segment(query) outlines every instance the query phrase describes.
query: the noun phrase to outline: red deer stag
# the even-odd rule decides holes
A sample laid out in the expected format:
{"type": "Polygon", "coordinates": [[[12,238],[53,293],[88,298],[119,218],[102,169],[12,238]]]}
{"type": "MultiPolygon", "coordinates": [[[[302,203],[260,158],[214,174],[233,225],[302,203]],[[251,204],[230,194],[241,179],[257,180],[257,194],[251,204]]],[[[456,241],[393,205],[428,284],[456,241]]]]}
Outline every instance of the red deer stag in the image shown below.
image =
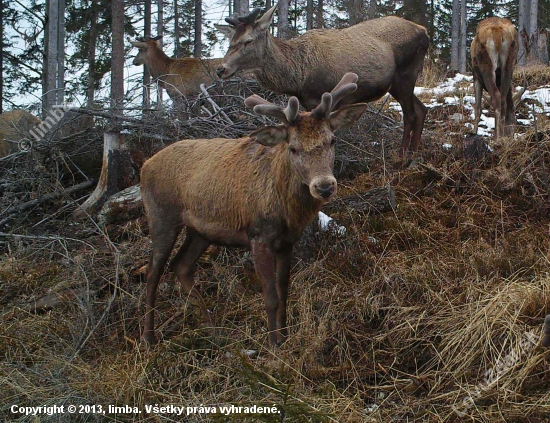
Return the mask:
{"type": "Polygon", "coordinates": [[[479,22],[471,47],[471,53],[474,83],[475,99],[475,119],[474,130],[477,135],[482,105],[482,94],[484,89],[490,94],[492,106],[495,111],[495,130],[494,134],[495,140],[504,135],[513,135],[513,126],[516,122],[514,103],[518,101],[512,97],[512,77],[519,45],[517,30],[509,19],[492,17],[479,22]]]}
{"type": "Polygon", "coordinates": [[[298,113],[299,103],[297,97],[291,97],[285,109],[270,103],[256,95],[247,98],[244,103],[258,114],[272,117],[281,121],[283,125],[263,127],[240,139],[216,139],[184,140],[171,145],[158,153],[144,164],[141,175],[141,190],[152,239],[152,253],[147,269],[147,299],[143,339],[150,344],[155,341],[154,312],[158,282],[178,235],[183,227],[187,227],[185,242],[171,262],[171,268],[194,303],[200,307],[205,324],[212,324],[209,313],[193,281],[194,264],[210,244],[245,247],[250,248],[256,271],[261,283],[267,314],[270,343],[275,345],[283,342],[287,334],[286,321],[286,304],[291,266],[291,256],[293,245],[324,204],[336,194],[337,183],[333,175],[335,130],[352,126],[366,109],[367,104],[351,104],[332,112],[334,107],[357,89],[357,74],[346,74],[332,92],[323,94],[321,103],[311,112],[298,113]]]}
{"type": "Polygon", "coordinates": [[[210,59],[188,58],[174,59],[167,56],[162,50],[158,41],[163,36],[158,36],[151,39],[142,39],[130,42],[133,46],[138,48],[139,52],[133,61],[133,65],[146,65],[152,77],[159,82],[162,88],[166,89],[170,97],[173,101],[177,101],[183,96],[196,95],[200,90],[200,83],[210,84],[215,79],[216,69],[221,63],[222,59],[210,59]]]}
{"type": "Polygon", "coordinates": [[[417,152],[427,109],[414,94],[416,79],[423,66],[424,57],[429,45],[429,38],[424,27],[397,17],[387,17],[365,21],[345,29],[335,30],[310,30],[303,35],[290,40],[283,40],[272,36],[269,31],[276,5],[257,20],[261,9],[254,9],[249,15],[242,17],[231,16],[225,20],[231,25],[216,25],[230,40],[229,49],[223,60],[223,64],[218,70],[218,76],[225,79],[238,72],[248,72],[254,75],[262,87],[277,92],[296,96],[307,110],[312,110],[317,106],[323,92],[332,90],[345,72],[355,72],[359,77],[357,91],[345,99],[339,106],[360,102],[369,102],[379,99],[388,92],[401,104],[404,118],[404,131],[401,156],[408,152],[417,152]]]}

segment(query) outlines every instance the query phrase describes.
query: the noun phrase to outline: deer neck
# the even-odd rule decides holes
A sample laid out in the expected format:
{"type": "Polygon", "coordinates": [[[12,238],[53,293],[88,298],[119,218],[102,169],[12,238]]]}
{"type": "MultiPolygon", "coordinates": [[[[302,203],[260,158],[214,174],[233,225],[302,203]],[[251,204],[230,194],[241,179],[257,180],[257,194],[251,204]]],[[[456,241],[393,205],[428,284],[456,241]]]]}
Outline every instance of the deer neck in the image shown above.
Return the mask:
{"type": "Polygon", "coordinates": [[[272,161],[273,168],[275,188],[287,223],[290,228],[294,228],[301,232],[311,221],[321,208],[323,204],[310,195],[309,188],[301,179],[292,168],[289,155],[285,144],[275,147],[275,154],[272,161]]]}
{"type": "Polygon", "coordinates": [[[169,58],[161,49],[155,49],[150,52],[148,59],[146,63],[148,69],[152,77],[156,79],[161,76],[169,74],[169,65],[174,59],[169,58]]]}
{"type": "Polygon", "coordinates": [[[261,68],[255,71],[255,75],[261,86],[276,92],[299,96],[302,90],[305,75],[304,68],[306,55],[303,46],[292,41],[287,41],[276,38],[268,34],[267,42],[261,68]]]}

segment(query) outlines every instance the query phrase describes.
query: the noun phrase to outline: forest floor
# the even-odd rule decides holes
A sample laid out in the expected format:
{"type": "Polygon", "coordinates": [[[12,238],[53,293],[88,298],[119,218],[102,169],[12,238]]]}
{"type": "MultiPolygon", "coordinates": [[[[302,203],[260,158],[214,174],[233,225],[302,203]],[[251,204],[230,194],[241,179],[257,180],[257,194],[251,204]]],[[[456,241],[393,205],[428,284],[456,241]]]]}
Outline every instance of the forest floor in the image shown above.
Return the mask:
{"type": "MultiPolygon", "coordinates": [[[[215,313],[217,327],[214,335],[199,328],[197,310],[187,306],[187,298],[166,272],[160,284],[157,319],[162,342],[147,351],[138,341],[143,324],[145,289],[141,268],[147,263],[150,247],[145,216],[99,228],[92,220],[70,221],[61,214],[45,219],[43,211],[6,231],[0,249],[0,381],[0,420],[15,422],[176,422],[238,421],[257,422],[550,422],[550,350],[539,346],[545,314],[550,314],[550,123],[544,99],[530,97],[519,107],[517,136],[494,143],[491,138],[467,138],[471,121],[471,81],[461,77],[427,85],[419,96],[430,108],[421,146],[422,158],[414,167],[397,170],[393,167],[402,138],[401,116],[393,102],[375,102],[356,127],[339,135],[337,169],[340,198],[389,184],[395,189],[397,206],[392,213],[366,215],[346,206],[331,208],[329,215],[347,231],[313,231],[295,247],[289,303],[289,340],[275,351],[268,345],[262,295],[247,251],[222,248],[200,259],[196,277],[209,308],[215,313]],[[27,416],[13,412],[12,406],[78,406],[75,414],[27,416]],[[261,406],[277,407],[278,413],[223,415],[219,407],[231,404],[244,407],[261,406]],[[97,405],[126,407],[127,413],[96,413],[97,405]],[[182,416],[171,410],[149,410],[148,405],[184,407],[182,416]],[[37,300],[52,304],[36,311],[37,300]],[[453,87],[433,96],[435,87],[453,87]]],[[[542,88],[550,80],[547,69],[534,69],[526,73],[530,93],[542,88]]],[[[521,86],[520,73],[514,79],[521,86]]]]}

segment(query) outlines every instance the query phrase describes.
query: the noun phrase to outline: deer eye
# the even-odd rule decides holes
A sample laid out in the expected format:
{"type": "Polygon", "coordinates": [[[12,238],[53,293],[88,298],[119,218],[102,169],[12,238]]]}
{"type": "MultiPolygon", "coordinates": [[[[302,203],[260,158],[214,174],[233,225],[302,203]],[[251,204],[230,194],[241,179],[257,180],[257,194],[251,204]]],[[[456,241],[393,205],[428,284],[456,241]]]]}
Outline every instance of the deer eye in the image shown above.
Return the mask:
{"type": "Polygon", "coordinates": [[[296,148],[292,146],[290,146],[289,149],[292,154],[297,154],[297,152],[298,152],[296,148]]]}
{"type": "Polygon", "coordinates": [[[333,135],[330,140],[330,144],[331,146],[335,145],[336,139],[335,135],[334,137],[333,135]]]}
{"type": "Polygon", "coordinates": [[[252,40],[248,40],[244,42],[244,47],[246,47],[252,43],[254,41],[252,40]]]}

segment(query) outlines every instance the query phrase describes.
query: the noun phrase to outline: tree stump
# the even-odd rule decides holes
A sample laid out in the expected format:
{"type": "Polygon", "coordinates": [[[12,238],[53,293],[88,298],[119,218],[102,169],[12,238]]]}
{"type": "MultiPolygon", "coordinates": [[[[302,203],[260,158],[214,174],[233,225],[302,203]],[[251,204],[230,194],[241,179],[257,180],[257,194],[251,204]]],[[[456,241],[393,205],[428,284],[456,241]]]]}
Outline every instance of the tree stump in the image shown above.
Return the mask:
{"type": "Polygon", "coordinates": [[[95,190],[90,196],[74,213],[74,217],[81,217],[93,213],[97,210],[106,202],[108,198],[126,188],[136,183],[137,176],[133,164],[130,153],[126,146],[123,134],[116,132],[105,132],[104,137],[103,164],[100,178],[95,190]]]}

